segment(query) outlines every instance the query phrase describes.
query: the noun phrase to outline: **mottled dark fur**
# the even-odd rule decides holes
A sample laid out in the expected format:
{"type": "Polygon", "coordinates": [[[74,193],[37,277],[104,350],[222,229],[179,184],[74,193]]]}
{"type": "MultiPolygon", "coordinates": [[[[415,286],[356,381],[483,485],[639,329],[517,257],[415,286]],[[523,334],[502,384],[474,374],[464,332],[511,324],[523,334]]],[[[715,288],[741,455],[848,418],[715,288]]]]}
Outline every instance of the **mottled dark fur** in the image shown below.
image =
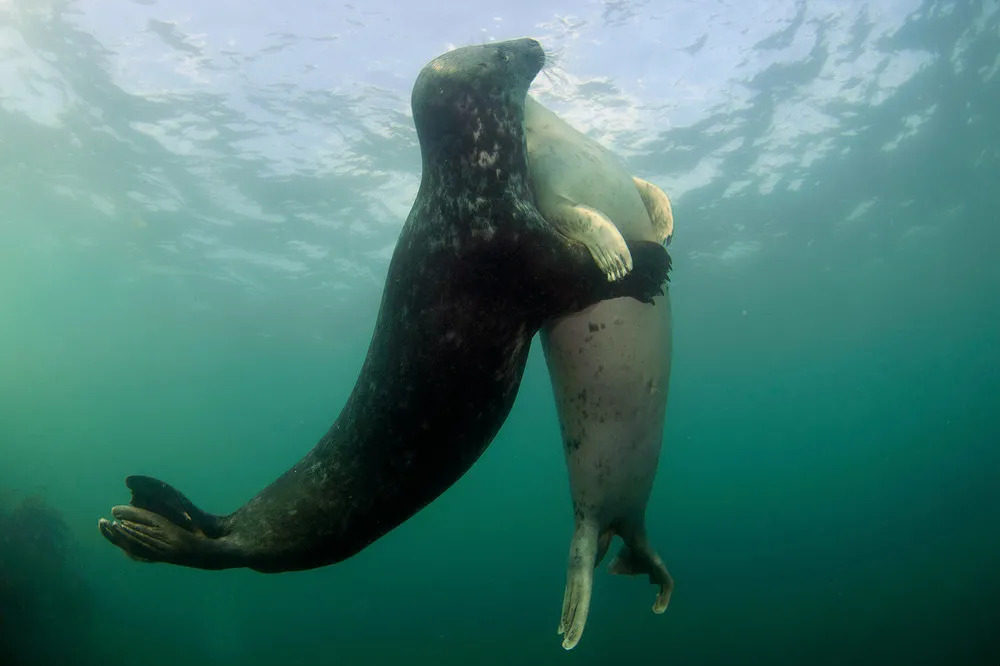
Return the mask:
{"type": "Polygon", "coordinates": [[[647,302],[660,291],[670,264],[665,249],[656,243],[631,243],[634,271],[623,281],[610,285],[583,246],[567,242],[539,217],[528,187],[522,108],[528,86],[545,61],[539,43],[525,39],[459,49],[436,58],[421,71],[413,89],[412,106],[423,159],[422,182],[392,257],[373,337],[354,390],[333,426],[302,460],[233,514],[223,517],[203,513],[172,487],[149,477],[129,477],[133,505],[114,508],[115,522],[102,521],[101,530],[110,541],[137,558],[210,569],[244,566],[268,573],[317,567],[347,559],[416,513],[457,481],[483,453],[509,414],[522,377],[532,337],[546,321],[603,299],[628,295],[647,302]]]}

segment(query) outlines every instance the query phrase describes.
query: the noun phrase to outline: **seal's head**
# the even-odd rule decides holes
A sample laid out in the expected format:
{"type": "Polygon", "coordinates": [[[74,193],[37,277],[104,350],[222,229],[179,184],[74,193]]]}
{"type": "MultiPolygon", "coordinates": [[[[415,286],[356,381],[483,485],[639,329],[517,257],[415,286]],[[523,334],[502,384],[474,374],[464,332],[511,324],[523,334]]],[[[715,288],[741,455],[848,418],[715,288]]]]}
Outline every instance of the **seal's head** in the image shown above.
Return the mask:
{"type": "Polygon", "coordinates": [[[545,63],[545,54],[538,41],[528,38],[457,48],[434,59],[423,68],[414,85],[411,98],[413,115],[425,163],[440,163],[442,158],[468,157],[483,152],[487,161],[501,149],[516,143],[518,155],[523,141],[523,124],[524,102],[529,86],[545,63]]]}

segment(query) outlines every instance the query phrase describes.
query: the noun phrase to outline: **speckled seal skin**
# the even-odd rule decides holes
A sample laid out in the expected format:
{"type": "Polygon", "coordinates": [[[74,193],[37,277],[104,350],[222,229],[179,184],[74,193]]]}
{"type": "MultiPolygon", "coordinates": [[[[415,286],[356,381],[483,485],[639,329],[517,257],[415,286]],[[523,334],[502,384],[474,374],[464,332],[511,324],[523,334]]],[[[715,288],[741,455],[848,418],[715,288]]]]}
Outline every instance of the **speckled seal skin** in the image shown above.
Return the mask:
{"type": "Polygon", "coordinates": [[[100,533],[133,558],[207,569],[248,567],[265,573],[321,567],[351,557],[419,511],[457,481],[487,448],[509,413],[522,377],[532,337],[547,320],[609,298],[627,296],[646,302],[662,291],[670,262],[664,247],[650,241],[629,244],[634,266],[627,279],[610,284],[582,244],[568,241],[540,218],[528,183],[523,124],[526,89],[544,64],[544,52],[536,40],[522,39],[453,49],[422,68],[413,88],[411,103],[422,156],[422,180],[392,257],[370,346],[351,395],[331,428],[305,457],[235,512],[221,517],[203,512],[170,485],[146,476],[127,477],[132,503],[112,508],[113,521],[100,519],[100,533]]]}
{"type": "MultiPolygon", "coordinates": [[[[575,517],[559,633],[563,635],[563,648],[573,649],[582,637],[589,610],[594,568],[603,558],[614,535],[621,537],[624,546],[609,568],[617,574],[646,575],[659,588],[653,611],[664,613],[673,589],[673,580],[647,537],[645,515],[658,464],[662,444],[671,359],[671,310],[668,290],[650,304],[627,298],[604,300],[578,312],[547,322],[540,332],[560,423],[575,517]]],[[[616,155],[572,127],[528,95],[525,120],[529,170],[541,214],[556,228],[588,246],[596,261],[605,268],[600,258],[619,257],[628,240],[668,242],[674,229],[671,201],[659,188],[628,173],[616,155]]]]}

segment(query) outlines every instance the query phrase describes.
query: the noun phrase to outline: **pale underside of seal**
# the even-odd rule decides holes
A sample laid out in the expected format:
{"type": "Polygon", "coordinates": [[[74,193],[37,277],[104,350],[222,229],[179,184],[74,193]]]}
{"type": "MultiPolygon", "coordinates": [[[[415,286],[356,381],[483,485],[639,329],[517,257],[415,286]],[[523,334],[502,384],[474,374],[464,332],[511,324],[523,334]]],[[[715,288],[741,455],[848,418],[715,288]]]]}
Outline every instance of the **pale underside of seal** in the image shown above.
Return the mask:
{"type": "Polygon", "coordinates": [[[644,180],[633,177],[624,169],[618,157],[603,146],[585,136],[529,95],[525,104],[525,124],[530,176],[535,189],[538,208],[547,221],[567,237],[584,244],[610,280],[622,279],[632,267],[632,260],[625,238],[639,238],[663,242],[672,236],[672,214],[669,200],[661,190],[644,180]],[[599,201],[600,207],[591,204],[599,201]]]}
{"type": "MultiPolygon", "coordinates": [[[[629,242],[634,270],[621,282],[610,284],[582,245],[567,240],[545,222],[536,209],[528,183],[523,131],[523,107],[527,88],[545,61],[537,41],[525,39],[455,49],[427,63],[415,81],[411,101],[422,157],[421,185],[391,258],[371,342],[353,390],[332,427],[300,461],[232,514],[216,515],[202,511],[171,485],[147,476],[127,477],[132,502],[112,508],[113,521],[100,519],[101,534],[135,559],[207,569],[246,567],[267,573],[320,567],[351,557],[419,511],[457,481],[485,451],[508,415],[523,374],[531,338],[545,322],[607,298],[628,296],[647,302],[661,292],[670,265],[667,250],[653,242],[629,242]]],[[[218,463],[220,476],[244,464],[240,458],[218,463]]]]}
{"type": "MultiPolygon", "coordinates": [[[[620,536],[625,544],[609,568],[614,574],[645,574],[659,589],[653,612],[664,613],[673,587],[673,580],[647,537],[645,514],[657,467],[662,441],[671,356],[671,312],[668,292],[648,304],[629,299],[606,300],[544,325],[541,335],[561,427],[575,516],[560,630],[565,649],[571,649],[580,641],[589,611],[594,567],[602,560],[614,535],[620,536]]],[[[626,239],[668,242],[674,226],[670,199],[658,188],[644,180],[632,177],[610,151],[581,133],[529,96],[525,106],[529,169],[542,213],[560,232],[584,243],[603,270],[609,265],[603,259],[620,258],[608,279],[619,279],[631,265],[626,239]]]]}

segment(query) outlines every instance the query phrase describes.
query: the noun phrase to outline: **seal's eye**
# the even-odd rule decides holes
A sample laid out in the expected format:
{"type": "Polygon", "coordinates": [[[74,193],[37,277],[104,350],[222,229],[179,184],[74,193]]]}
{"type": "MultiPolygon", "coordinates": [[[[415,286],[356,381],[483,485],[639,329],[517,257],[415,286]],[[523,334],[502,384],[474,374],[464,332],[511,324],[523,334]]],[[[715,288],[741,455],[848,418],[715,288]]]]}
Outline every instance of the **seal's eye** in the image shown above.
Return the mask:
{"type": "Polygon", "coordinates": [[[501,62],[506,63],[510,62],[511,56],[508,51],[502,50],[498,50],[496,54],[496,58],[501,62]]]}

